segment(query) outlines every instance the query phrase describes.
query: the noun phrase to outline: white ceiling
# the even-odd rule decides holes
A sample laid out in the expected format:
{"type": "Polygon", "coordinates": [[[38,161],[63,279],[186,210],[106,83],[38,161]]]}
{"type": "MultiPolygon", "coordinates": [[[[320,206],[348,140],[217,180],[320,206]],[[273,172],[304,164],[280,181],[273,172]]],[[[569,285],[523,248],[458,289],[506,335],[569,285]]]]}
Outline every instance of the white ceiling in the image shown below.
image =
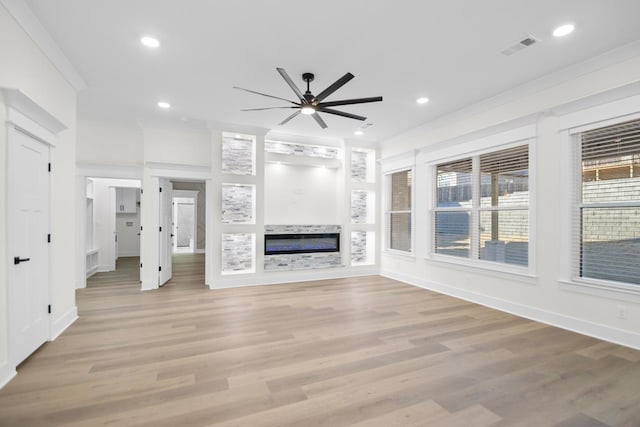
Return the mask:
{"type": "Polygon", "coordinates": [[[108,0],[26,0],[30,7],[88,84],[78,97],[78,118],[101,120],[157,120],[162,118],[200,120],[257,126],[300,135],[353,138],[353,132],[362,122],[323,114],[329,128],[322,131],[311,117],[299,116],[284,126],[277,126],[291,111],[239,112],[243,108],[279,106],[285,103],[231,89],[239,86],[289,99],[296,98],[274,68],[283,67],[302,88],[301,73],[312,72],[317,76],[310,89],[316,94],[348,71],[357,76],[327,100],[383,95],[384,102],[343,107],[344,111],[367,116],[372,126],[362,138],[371,141],[386,138],[559,69],[640,39],[640,0],[481,0],[330,0],[303,2],[296,0],[108,0]],[[499,52],[531,33],[542,41],[508,58],[499,52]],[[576,23],[576,32],[563,39],[554,39],[550,33],[558,25],[568,21],[576,23]],[[149,50],[138,43],[141,35],[155,35],[163,44],[158,50],[149,50]],[[154,104],[159,100],[169,100],[174,108],[161,112],[154,104]],[[432,101],[419,107],[414,99],[427,95],[432,101]]]}

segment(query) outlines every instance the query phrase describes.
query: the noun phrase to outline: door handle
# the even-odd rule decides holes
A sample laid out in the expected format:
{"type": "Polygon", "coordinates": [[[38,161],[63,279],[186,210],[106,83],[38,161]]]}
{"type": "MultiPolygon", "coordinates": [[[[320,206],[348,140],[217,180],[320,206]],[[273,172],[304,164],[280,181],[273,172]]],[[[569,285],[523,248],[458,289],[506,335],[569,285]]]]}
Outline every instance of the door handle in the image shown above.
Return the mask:
{"type": "Polygon", "coordinates": [[[30,261],[30,258],[26,258],[14,257],[14,265],[20,264],[21,262],[25,262],[30,261]]]}

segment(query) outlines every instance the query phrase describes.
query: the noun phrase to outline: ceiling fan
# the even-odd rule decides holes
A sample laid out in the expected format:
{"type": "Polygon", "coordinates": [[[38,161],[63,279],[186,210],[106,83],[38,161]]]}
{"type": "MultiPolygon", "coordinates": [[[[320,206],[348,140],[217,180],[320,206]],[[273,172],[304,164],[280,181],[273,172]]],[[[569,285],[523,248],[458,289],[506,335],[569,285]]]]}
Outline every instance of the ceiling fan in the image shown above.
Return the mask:
{"type": "Polygon", "coordinates": [[[322,102],[328,97],[352,79],[355,78],[353,74],[347,73],[317,95],[313,95],[310,90],[310,84],[315,78],[314,73],[302,73],[302,79],[307,83],[307,89],[304,95],[294,83],[285,70],[281,68],[276,68],[279,73],[294,92],[300,102],[297,102],[247,89],[235,86],[232,88],[284,101],[293,104],[293,106],[244,109],[240,111],[253,111],[277,109],[298,109],[295,112],[278,124],[283,125],[291,120],[300,114],[311,115],[322,129],[327,128],[327,125],[318,113],[325,113],[363,121],[366,120],[366,117],[337,110],[329,107],[375,102],[379,102],[383,100],[382,96],[364,98],[350,99],[322,102]]]}

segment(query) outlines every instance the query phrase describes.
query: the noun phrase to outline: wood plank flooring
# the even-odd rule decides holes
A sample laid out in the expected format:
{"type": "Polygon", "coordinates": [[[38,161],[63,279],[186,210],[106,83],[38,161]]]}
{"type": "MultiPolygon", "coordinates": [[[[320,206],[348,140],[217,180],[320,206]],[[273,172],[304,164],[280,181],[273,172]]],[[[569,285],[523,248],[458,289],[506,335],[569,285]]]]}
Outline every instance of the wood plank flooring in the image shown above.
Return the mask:
{"type": "Polygon", "coordinates": [[[46,344],[18,368],[18,376],[0,392],[0,426],[304,426],[462,426],[466,427],[543,426],[579,427],[600,426],[640,427],[640,352],[517,317],[377,276],[211,291],[204,288],[204,255],[183,254],[174,256],[174,278],[158,291],[140,293],[137,272],[138,259],[121,259],[118,272],[95,275],[77,295],[80,318],[54,342],[46,344]]]}

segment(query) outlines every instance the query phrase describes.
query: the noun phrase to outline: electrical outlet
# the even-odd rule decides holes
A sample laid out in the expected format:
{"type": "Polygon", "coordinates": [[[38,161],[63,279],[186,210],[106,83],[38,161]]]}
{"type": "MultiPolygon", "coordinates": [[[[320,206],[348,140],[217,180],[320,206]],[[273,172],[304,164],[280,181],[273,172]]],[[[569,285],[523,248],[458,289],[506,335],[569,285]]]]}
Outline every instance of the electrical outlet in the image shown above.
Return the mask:
{"type": "Polygon", "coordinates": [[[627,307],[625,306],[620,305],[617,307],[618,311],[618,316],[616,316],[620,319],[626,320],[628,315],[627,307]]]}

